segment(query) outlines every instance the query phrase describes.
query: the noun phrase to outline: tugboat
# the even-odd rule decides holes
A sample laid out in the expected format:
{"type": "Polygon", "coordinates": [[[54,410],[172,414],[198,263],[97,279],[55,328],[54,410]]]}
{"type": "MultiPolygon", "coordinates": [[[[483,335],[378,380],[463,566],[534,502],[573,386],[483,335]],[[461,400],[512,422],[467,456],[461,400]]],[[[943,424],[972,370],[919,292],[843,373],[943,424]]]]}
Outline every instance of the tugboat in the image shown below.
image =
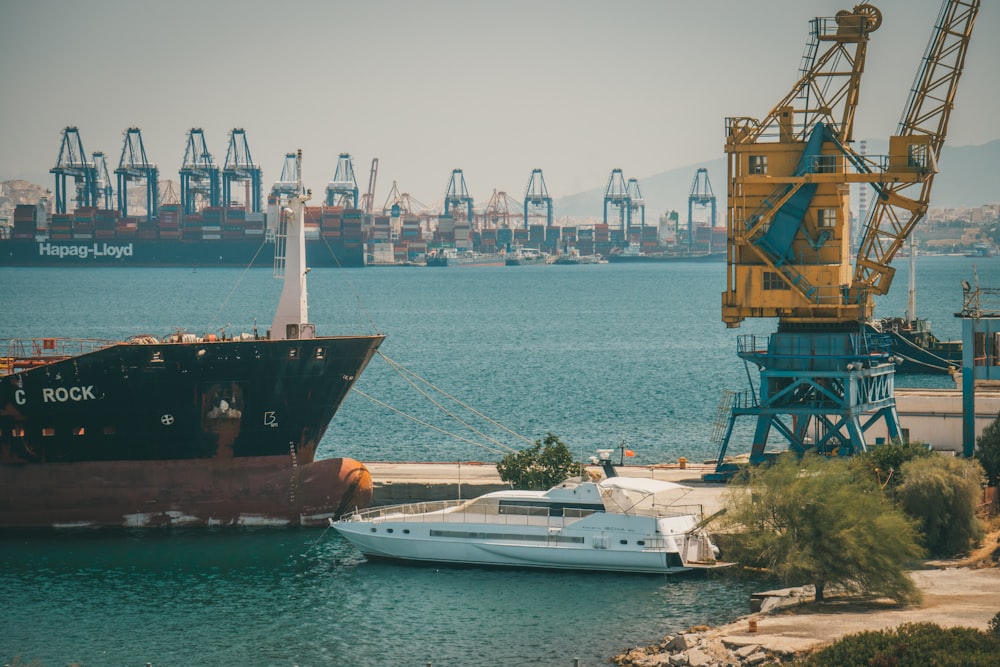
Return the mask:
{"type": "Polygon", "coordinates": [[[249,333],[225,339],[187,334],[157,338],[144,335],[121,342],[51,338],[0,341],[0,529],[25,528],[273,525],[277,526],[326,525],[330,519],[371,502],[372,478],[361,462],[345,458],[315,460],[316,449],[339,406],[384,339],[382,335],[318,337],[308,318],[303,207],[311,194],[303,190],[299,168],[298,194],[291,199],[291,216],[282,215],[285,240],[282,294],[268,335],[249,333]]]}

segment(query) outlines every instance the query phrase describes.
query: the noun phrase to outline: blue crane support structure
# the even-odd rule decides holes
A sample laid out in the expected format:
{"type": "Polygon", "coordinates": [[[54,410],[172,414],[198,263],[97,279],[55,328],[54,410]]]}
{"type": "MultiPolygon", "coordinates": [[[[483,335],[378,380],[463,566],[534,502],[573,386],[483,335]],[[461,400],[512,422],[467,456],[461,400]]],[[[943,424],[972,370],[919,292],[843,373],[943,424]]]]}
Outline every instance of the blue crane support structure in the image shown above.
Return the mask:
{"type": "Polygon", "coordinates": [[[609,204],[618,208],[620,228],[624,235],[631,222],[631,208],[628,188],[621,169],[616,168],[611,171],[605,192],[603,218],[604,224],[608,225],[608,208],[609,204]]]}
{"type": "MultiPolygon", "coordinates": [[[[706,207],[710,207],[709,229],[715,229],[717,222],[717,201],[711,186],[706,168],[699,168],[696,172],[690,191],[688,205],[688,233],[687,244],[690,249],[694,244],[694,222],[693,215],[694,207],[698,206],[703,209],[706,207]]],[[[711,235],[709,245],[711,250],[711,235]]]]}
{"type": "Polygon", "coordinates": [[[524,210],[524,228],[528,229],[529,223],[529,206],[536,209],[546,206],[546,228],[552,227],[553,221],[553,204],[546,187],[541,169],[535,168],[532,172],[526,187],[523,206],[524,210]]]}
{"type": "Polygon", "coordinates": [[[462,169],[454,169],[451,175],[447,191],[444,202],[444,215],[448,216],[450,208],[465,204],[466,208],[467,221],[472,222],[473,218],[473,199],[469,193],[463,174],[462,169]]]}
{"type": "Polygon", "coordinates": [[[328,183],[326,190],[326,206],[341,206],[347,208],[358,208],[359,190],[350,154],[340,152],[333,180],[328,183]]]}
{"type": "Polygon", "coordinates": [[[123,217],[129,217],[128,204],[128,186],[130,181],[142,181],[145,186],[145,194],[147,203],[146,220],[150,221],[155,220],[158,215],[159,196],[158,187],[158,167],[148,161],[145,151],[140,129],[136,127],[129,127],[124,134],[125,138],[119,164],[115,171],[117,179],[118,209],[123,217]]]}
{"type": "Polygon", "coordinates": [[[226,158],[222,174],[222,182],[223,190],[222,195],[223,205],[227,206],[231,205],[231,187],[234,182],[250,182],[249,202],[246,202],[251,212],[257,213],[261,211],[262,199],[262,173],[260,167],[253,162],[245,132],[242,128],[235,128],[230,132],[226,158]]]}
{"type": "Polygon", "coordinates": [[[179,172],[180,178],[180,196],[184,213],[190,215],[197,213],[199,200],[204,205],[215,207],[221,206],[220,171],[207,147],[202,128],[191,128],[189,132],[182,166],[179,172]]]}
{"type": "Polygon", "coordinates": [[[67,126],[62,133],[62,139],[56,164],[49,172],[55,176],[55,191],[56,197],[55,212],[62,214],[67,213],[67,177],[73,177],[75,186],[77,207],[95,206],[98,198],[96,169],[93,163],[87,161],[78,129],[74,126],[67,126]]]}
{"type": "Polygon", "coordinates": [[[98,195],[103,201],[104,209],[111,210],[113,206],[113,199],[114,191],[106,160],[105,155],[102,151],[96,151],[92,153],[92,159],[95,169],[95,184],[98,195]]]}
{"type": "Polygon", "coordinates": [[[627,187],[629,211],[629,219],[631,222],[631,215],[633,211],[638,211],[640,215],[640,223],[642,228],[645,228],[645,204],[639,183],[636,178],[630,178],[627,183],[627,187]]]}

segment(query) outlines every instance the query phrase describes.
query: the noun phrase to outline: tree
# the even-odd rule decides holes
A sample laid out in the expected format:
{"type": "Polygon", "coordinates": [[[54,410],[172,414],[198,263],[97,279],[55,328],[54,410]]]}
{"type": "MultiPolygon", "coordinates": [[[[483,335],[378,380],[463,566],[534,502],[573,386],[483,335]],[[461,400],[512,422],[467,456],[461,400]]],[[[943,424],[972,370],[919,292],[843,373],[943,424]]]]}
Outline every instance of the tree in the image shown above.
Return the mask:
{"type": "Polygon", "coordinates": [[[841,459],[827,459],[811,454],[801,459],[791,455],[782,456],[772,467],[752,469],[746,490],[734,487],[728,503],[730,528],[738,533],[729,555],[744,566],[763,567],[789,585],[814,584],[817,601],[823,601],[827,585],[836,586],[847,592],[880,595],[902,602],[917,599],[918,591],[904,570],[907,564],[923,556],[914,522],[889,504],[870,475],[855,463],[841,459]]]}
{"type": "Polygon", "coordinates": [[[975,457],[980,463],[986,475],[988,486],[1000,486],[1000,415],[999,415],[991,424],[987,426],[977,440],[975,457]]]}
{"type": "Polygon", "coordinates": [[[533,446],[505,455],[497,465],[498,474],[503,481],[510,482],[516,489],[548,489],[571,477],[583,475],[583,464],[572,462],[572,456],[567,446],[555,435],[549,432],[543,441],[537,440],[533,446]]]}
{"type": "Polygon", "coordinates": [[[947,557],[967,551],[984,535],[983,525],[976,515],[976,508],[982,496],[983,470],[977,461],[937,455],[932,457],[915,459],[902,464],[904,481],[898,492],[898,499],[903,511],[918,521],[923,535],[923,544],[932,557],[947,557]]]}

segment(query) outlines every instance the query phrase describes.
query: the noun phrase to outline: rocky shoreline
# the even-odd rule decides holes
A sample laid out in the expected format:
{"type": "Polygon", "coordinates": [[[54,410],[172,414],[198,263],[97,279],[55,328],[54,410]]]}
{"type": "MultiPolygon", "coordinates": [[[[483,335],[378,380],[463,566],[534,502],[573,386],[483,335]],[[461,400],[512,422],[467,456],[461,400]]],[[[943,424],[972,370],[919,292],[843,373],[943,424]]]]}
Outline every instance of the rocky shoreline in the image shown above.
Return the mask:
{"type": "Polygon", "coordinates": [[[832,599],[818,606],[814,604],[811,587],[791,588],[754,595],[751,606],[757,610],[726,625],[716,627],[698,626],[650,645],[631,649],[611,658],[609,662],[624,667],[740,667],[791,663],[798,657],[829,644],[844,636],[868,630],[880,630],[908,623],[931,622],[943,627],[969,627],[985,630],[993,616],[1000,611],[1000,567],[960,567],[955,563],[939,563],[937,568],[914,571],[910,573],[922,595],[922,602],[902,607],[887,600],[832,599]]]}

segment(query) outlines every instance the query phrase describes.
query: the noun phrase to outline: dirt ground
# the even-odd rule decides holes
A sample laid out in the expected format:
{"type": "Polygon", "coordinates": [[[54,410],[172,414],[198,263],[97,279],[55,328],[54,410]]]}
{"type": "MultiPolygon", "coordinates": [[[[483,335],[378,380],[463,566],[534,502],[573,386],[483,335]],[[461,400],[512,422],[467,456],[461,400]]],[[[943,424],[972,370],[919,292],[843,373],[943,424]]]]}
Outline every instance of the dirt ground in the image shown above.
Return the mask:
{"type": "Polygon", "coordinates": [[[986,537],[981,548],[964,560],[927,562],[927,569],[911,571],[911,575],[923,595],[920,603],[900,608],[887,600],[864,602],[834,599],[817,606],[809,596],[795,595],[796,591],[783,600],[774,600],[775,606],[768,610],[746,616],[730,624],[713,629],[706,634],[730,647],[756,644],[779,653],[793,653],[825,645],[849,634],[898,626],[905,623],[930,622],[943,627],[969,627],[985,630],[993,617],[1000,612],[1000,568],[996,559],[1000,556],[1000,531],[994,529],[986,537]],[[750,632],[751,621],[756,621],[756,632],[750,632]]]}

